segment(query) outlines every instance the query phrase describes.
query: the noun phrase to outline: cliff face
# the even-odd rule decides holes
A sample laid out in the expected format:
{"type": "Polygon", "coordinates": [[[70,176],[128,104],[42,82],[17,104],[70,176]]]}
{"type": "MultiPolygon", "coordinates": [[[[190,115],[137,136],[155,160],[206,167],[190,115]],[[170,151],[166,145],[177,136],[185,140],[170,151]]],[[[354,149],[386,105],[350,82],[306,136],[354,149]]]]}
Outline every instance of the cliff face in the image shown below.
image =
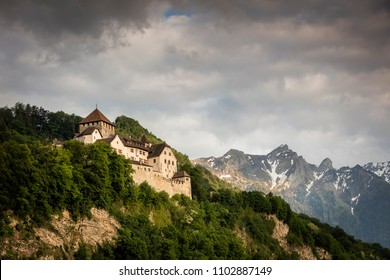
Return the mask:
{"type": "Polygon", "coordinates": [[[318,259],[325,260],[329,260],[333,257],[324,249],[319,247],[311,248],[307,245],[295,246],[288,244],[287,237],[290,229],[288,225],[284,223],[280,220],[274,215],[269,215],[267,219],[274,221],[275,225],[272,236],[275,239],[279,242],[280,246],[290,254],[294,252],[299,255],[300,260],[314,260],[318,259]]]}
{"type": "Polygon", "coordinates": [[[74,252],[78,250],[80,241],[81,242],[91,245],[101,244],[105,241],[111,241],[117,234],[116,230],[119,226],[119,223],[105,211],[93,208],[91,211],[92,215],[91,219],[84,218],[74,223],[67,211],[62,212],[61,215],[52,216],[52,221],[44,227],[38,228],[25,227],[19,220],[13,219],[12,225],[14,229],[14,235],[3,239],[0,244],[0,249],[1,257],[23,258],[52,259],[67,259],[72,258],[74,252]]]}

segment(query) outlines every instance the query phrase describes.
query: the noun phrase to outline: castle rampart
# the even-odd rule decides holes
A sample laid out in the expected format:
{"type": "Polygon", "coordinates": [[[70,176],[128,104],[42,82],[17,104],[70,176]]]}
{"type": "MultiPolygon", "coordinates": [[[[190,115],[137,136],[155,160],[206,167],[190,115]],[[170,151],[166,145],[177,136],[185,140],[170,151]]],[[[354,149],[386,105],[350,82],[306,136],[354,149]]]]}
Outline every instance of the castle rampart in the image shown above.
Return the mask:
{"type": "Polygon", "coordinates": [[[140,184],[145,181],[154,188],[157,192],[163,191],[167,192],[170,197],[176,194],[182,194],[192,197],[191,190],[191,182],[189,176],[176,178],[165,178],[162,172],[154,171],[152,166],[133,163],[132,167],[134,171],[133,175],[133,179],[135,183],[140,184]]]}

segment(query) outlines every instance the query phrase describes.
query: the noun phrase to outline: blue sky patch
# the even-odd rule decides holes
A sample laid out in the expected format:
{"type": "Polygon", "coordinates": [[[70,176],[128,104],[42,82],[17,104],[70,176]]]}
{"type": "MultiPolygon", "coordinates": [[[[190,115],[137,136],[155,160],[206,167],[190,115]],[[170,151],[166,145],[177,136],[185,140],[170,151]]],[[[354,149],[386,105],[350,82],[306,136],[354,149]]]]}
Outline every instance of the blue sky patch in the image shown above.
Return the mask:
{"type": "Polygon", "coordinates": [[[184,16],[191,17],[193,13],[189,11],[183,11],[179,10],[174,7],[172,7],[170,8],[164,12],[164,16],[165,18],[169,18],[173,16],[184,16]]]}

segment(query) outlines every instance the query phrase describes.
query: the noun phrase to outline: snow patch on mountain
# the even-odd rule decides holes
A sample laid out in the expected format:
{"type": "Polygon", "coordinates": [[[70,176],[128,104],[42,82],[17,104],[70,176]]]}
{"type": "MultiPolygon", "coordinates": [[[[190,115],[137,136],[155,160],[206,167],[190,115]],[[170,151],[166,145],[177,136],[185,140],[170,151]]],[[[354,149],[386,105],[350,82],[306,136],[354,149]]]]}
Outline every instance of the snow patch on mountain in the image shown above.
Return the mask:
{"type": "Polygon", "coordinates": [[[279,165],[279,163],[278,161],[270,162],[268,161],[269,165],[270,163],[271,170],[267,170],[269,175],[271,179],[271,185],[270,190],[272,190],[277,187],[282,186],[285,182],[287,178],[286,174],[287,174],[288,169],[281,173],[280,174],[276,171],[279,165]]]}
{"type": "Polygon", "coordinates": [[[390,183],[390,161],[386,162],[382,162],[376,163],[371,162],[367,164],[364,165],[363,168],[375,174],[380,177],[381,177],[389,183],[390,183]]]}
{"type": "Polygon", "coordinates": [[[348,181],[351,177],[352,176],[350,170],[351,172],[350,168],[345,168],[338,172],[337,180],[334,184],[335,189],[337,190],[341,189],[344,192],[346,188],[347,189],[349,188],[348,185],[348,181]]]}
{"type": "Polygon", "coordinates": [[[214,167],[215,163],[215,161],[214,163],[215,159],[216,158],[212,157],[211,158],[207,160],[207,162],[210,166],[211,168],[214,167]]]}
{"type": "Polygon", "coordinates": [[[229,155],[227,155],[223,158],[226,159],[230,159],[232,157],[229,153],[229,155]]]}
{"type": "Polygon", "coordinates": [[[351,197],[351,202],[355,202],[355,207],[358,203],[359,198],[360,196],[360,192],[358,195],[352,198],[351,197]]]}
{"type": "Polygon", "coordinates": [[[307,192],[306,196],[308,196],[310,194],[312,186],[318,181],[325,175],[325,172],[314,172],[313,175],[313,180],[310,180],[308,184],[306,186],[306,192],[307,192]]]}

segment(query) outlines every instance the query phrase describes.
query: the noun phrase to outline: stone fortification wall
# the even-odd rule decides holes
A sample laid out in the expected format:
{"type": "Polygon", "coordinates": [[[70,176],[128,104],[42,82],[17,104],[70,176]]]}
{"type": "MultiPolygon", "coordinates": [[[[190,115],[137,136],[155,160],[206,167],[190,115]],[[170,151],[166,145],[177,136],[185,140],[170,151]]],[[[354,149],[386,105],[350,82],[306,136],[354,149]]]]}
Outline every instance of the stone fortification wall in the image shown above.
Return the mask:
{"type": "Polygon", "coordinates": [[[191,198],[192,198],[190,178],[185,178],[185,180],[174,180],[165,178],[161,172],[153,171],[153,167],[147,165],[131,164],[134,171],[133,176],[133,180],[138,184],[139,184],[145,181],[151,186],[158,192],[163,191],[167,192],[170,197],[176,194],[182,194],[186,195],[191,198]]]}

